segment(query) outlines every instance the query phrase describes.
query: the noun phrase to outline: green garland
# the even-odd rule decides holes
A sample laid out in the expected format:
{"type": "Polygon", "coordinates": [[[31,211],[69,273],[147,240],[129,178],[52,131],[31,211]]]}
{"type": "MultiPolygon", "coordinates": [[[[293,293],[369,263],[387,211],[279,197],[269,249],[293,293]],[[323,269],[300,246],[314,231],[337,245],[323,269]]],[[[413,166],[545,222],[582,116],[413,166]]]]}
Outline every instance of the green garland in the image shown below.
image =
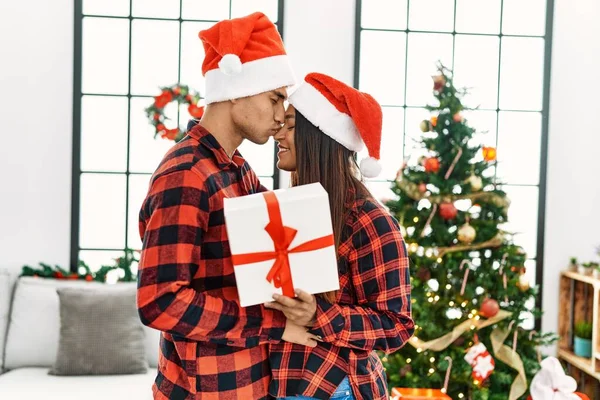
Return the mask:
{"type": "Polygon", "coordinates": [[[105,283],[108,273],[115,270],[123,270],[124,274],[117,280],[120,282],[133,282],[137,280],[136,276],[131,269],[134,263],[139,262],[135,255],[135,251],[131,249],[125,249],[123,256],[115,259],[115,264],[102,266],[99,270],[93,272],[90,268],[84,261],[80,260],[78,264],[77,272],[73,272],[63,268],[58,265],[52,266],[48,264],[40,262],[38,269],[27,265],[23,266],[22,271],[20,276],[28,276],[44,278],[49,278],[63,280],[84,280],[89,282],[93,281],[105,283]]]}

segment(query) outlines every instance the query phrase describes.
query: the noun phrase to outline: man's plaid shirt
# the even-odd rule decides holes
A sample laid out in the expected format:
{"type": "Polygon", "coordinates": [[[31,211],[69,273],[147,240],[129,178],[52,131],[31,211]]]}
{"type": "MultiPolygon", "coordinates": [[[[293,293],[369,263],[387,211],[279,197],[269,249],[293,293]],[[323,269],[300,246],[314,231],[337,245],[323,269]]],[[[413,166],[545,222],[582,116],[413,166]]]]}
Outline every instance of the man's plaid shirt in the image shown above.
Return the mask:
{"type": "MultiPolygon", "coordinates": [[[[349,210],[338,252],[338,268],[340,276],[340,288],[335,305],[317,297],[317,316],[312,332],[322,337],[324,342],[313,348],[282,342],[270,345],[270,356],[273,379],[270,386],[270,394],[276,397],[301,395],[323,399],[329,399],[344,378],[348,376],[356,399],[389,399],[383,365],[373,350],[379,350],[390,353],[400,349],[412,336],[414,325],[411,315],[409,264],[406,249],[397,221],[376,202],[362,199],[345,203],[349,210]]],[[[354,193],[350,192],[350,198],[354,197],[354,193]]]]}
{"type": "Polygon", "coordinates": [[[158,374],[153,387],[154,399],[257,399],[266,398],[271,375],[268,358],[268,344],[281,341],[286,319],[282,313],[259,306],[240,308],[223,214],[223,198],[242,196],[266,190],[238,152],[230,158],[212,135],[198,124],[188,132],[188,136],[169,151],[152,177],[149,192],[140,210],[140,232],[143,242],[138,275],[138,310],[143,323],[161,331],[158,374]]]}

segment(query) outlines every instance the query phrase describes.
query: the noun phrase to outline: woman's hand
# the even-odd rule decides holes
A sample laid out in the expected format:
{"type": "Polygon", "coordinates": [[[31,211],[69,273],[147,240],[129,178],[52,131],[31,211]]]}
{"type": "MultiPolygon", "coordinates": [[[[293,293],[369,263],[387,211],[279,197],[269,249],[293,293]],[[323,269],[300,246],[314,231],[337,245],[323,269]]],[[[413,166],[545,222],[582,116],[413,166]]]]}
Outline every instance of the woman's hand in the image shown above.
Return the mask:
{"type": "Polygon", "coordinates": [[[316,347],[319,340],[321,339],[317,336],[308,332],[306,327],[298,325],[292,322],[288,319],[286,322],[286,324],[282,338],[284,341],[310,347],[316,347]]]}
{"type": "Polygon", "coordinates": [[[298,297],[295,299],[277,294],[273,294],[274,302],[265,303],[265,307],[282,311],[289,321],[293,322],[294,324],[306,327],[311,327],[314,323],[316,315],[317,304],[315,296],[307,293],[297,288],[296,293],[298,297]]]}

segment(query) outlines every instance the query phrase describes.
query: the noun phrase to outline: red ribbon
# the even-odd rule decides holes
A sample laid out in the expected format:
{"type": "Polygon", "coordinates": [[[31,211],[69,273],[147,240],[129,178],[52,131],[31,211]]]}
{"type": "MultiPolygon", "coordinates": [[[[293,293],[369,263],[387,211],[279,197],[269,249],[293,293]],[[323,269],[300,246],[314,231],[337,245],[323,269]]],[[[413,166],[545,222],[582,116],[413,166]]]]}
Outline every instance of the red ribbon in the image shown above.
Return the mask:
{"type": "Polygon", "coordinates": [[[296,253],[319,250],[334,245],[334,237],[332,234],[309,241],[290,249],[289,247],[297,233],[296,229],[283,225],[280,207],[276,195],[272,192],[265,192],[263,195],[266,201],[269,218],[269,222],[265,228],[274,243],[274,251],[242,254],[232,256],[234,266],[236,266],[266,261],[274,259],[274,263],[266,277],[267,281],[271,283],[277,288],[282,288],[283,295],[290,297],[295,296],[291,273],[289,255],[291,253],[296,253]]]}

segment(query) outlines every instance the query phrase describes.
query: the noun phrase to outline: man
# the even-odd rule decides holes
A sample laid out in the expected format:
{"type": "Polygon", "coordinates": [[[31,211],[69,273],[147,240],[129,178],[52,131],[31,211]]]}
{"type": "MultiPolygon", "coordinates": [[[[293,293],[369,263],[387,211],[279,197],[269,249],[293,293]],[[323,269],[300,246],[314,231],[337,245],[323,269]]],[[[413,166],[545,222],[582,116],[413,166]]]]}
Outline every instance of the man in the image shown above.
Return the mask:
{"type": "Polygon", "coordinates": [[[143,241],[138,277],[138,309],[142,323],[161,331],[158,375],[153,386],[154,399],[266,399],[270,378],[267,345],[283,340],[315,347],[317,339],[305,329],[288,322],[282,312],[259,306],[240,308],[223,216],[223,199],[264,191],[255,174],[236,149],[246,139],[262,145],[279,130],[284,121],[284,102],[287,97],[286,87],[294,85],[294,79],[281,38],[272,22],[263,14],[255,13],[244,18],[222,21],[199,34],[205,49],[203,71],[206,81],[206,110],[200,122],[189,131],[187,136],[167,153],[152,177],[149,192],[140,210],[140,231],[143,241]]]}

